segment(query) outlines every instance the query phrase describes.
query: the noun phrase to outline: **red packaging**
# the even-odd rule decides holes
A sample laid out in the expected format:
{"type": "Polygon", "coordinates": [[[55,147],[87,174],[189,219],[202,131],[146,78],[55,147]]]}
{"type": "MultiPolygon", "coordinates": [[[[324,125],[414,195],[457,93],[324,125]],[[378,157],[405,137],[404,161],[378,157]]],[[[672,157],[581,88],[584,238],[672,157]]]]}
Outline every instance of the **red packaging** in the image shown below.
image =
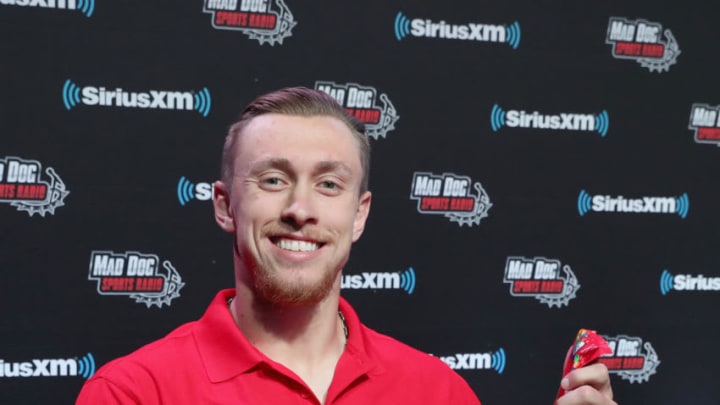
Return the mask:
{"type": "MultiPolygon", "coordinates": [[[[612,354],[612,350],[606,341],[593,330],[585,329],[580,329],[577,334],[576,338],[573,345],[568,352],[565,360],[563,372],[563,378],[573,370],[585,366],[594,362],[605,354],[612,354]]],[[[558,398],[566,393],[561,387],[556,398],[558,398]]]]}

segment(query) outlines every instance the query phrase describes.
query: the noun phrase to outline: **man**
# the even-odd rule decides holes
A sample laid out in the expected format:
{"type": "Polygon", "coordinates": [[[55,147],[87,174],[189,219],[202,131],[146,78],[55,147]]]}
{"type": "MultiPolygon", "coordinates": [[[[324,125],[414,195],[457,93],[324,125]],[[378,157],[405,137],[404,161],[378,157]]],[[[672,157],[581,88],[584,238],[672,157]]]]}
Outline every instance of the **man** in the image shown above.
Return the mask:
{"type": "MultiPolygon", "coordinates": [[[[229,131],[223,153],[222,180],[214,184],[215,220],[222,229],[234,235],[235,289],[221,291],[200,320],[182,326],[169,335],[101,368],[82,388],[77,404],[336,404],[340,405],[431,404],[475,405],[480,402],[464,380],[441,361],[363,326],[351,306],[340,297],[341,272],[349,256],[351,244],[361,237],[372,201],[368,189],[369,143],[362,126],[327,94],[303,88],[288,88],[262,96],[251,103],[229,131]]],[[[612,396],[607,369],[599,364],[573,372],[561,385],[569,391],[556,405],[612,405],[612,396]]]]}

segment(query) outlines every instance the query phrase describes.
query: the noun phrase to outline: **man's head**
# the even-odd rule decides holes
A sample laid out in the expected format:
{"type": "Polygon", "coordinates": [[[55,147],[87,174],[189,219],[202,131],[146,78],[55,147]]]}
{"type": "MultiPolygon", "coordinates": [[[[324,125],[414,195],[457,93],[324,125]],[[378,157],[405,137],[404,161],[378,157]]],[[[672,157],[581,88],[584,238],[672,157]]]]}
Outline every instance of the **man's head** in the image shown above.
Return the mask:
{"type": "Polygon", "coordinates": [[[238,139],[250,120],[261,115],[274,113],[285,115],[308,117],[315,116],[329,116],[340,120],[348,127],[357,140],[363,171],[360,193],[368,191],[370,155],[370,144],[365,132],[365,124],[350,114],[327,93],[302,87],[291,87],[278,90],[258,97],[243,110],[238,121],[231,126],[224,145],[222,157],[221,180],[228,185],[232,184],[229,180],[232,174],[235,160],[235,147],[238,139]]]}
{"type": "Polygon", "coordinates": [[[234,233],[236,282],[259,300],[281,306],[297,306],[317,303],[336,290],[338,294],[341,270],[348,259],[351,244],[361,236],[369,210],[372,195],[366,190],[368,145],[359,125],[329,96],[312,90],[296,88],[282,90],[257,98],[242,114],[241,121],[232,126],[224,149],[223,180],[214,184],[214,203],[216,220],[223,230],[234,233]]]}

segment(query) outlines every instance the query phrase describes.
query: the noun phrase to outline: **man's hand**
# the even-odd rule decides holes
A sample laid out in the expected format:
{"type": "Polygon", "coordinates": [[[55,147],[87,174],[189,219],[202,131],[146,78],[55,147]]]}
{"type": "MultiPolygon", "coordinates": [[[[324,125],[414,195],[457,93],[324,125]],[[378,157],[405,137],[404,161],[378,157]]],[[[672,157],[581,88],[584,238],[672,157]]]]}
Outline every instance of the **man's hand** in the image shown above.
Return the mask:
{"type": "Polygon", "coordinates": [[[571,371],[561,382],[561,387],[567,392],[556,401],[554,405],[618,405],[613,399],[613,395],[608,370],[604,364],[600,363],[597,363],[571,371]]]}

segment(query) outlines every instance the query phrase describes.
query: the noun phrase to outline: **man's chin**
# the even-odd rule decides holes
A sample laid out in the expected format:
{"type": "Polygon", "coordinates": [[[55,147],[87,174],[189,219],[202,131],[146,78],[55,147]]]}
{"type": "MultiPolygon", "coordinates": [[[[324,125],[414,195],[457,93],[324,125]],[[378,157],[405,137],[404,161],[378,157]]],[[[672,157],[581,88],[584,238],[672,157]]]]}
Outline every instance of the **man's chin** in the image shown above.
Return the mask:
{"type": "Polygon", "coordinates": [[[333,288],[334,282],[334,278],[325,277],[324,279],[311,283],[304,283],[273,280],[256,280],[255,285],[255,292],[257,297],[269,304],[280,307],[294,307],[309,306],[317,304],[328,297],[333,288]]]}

